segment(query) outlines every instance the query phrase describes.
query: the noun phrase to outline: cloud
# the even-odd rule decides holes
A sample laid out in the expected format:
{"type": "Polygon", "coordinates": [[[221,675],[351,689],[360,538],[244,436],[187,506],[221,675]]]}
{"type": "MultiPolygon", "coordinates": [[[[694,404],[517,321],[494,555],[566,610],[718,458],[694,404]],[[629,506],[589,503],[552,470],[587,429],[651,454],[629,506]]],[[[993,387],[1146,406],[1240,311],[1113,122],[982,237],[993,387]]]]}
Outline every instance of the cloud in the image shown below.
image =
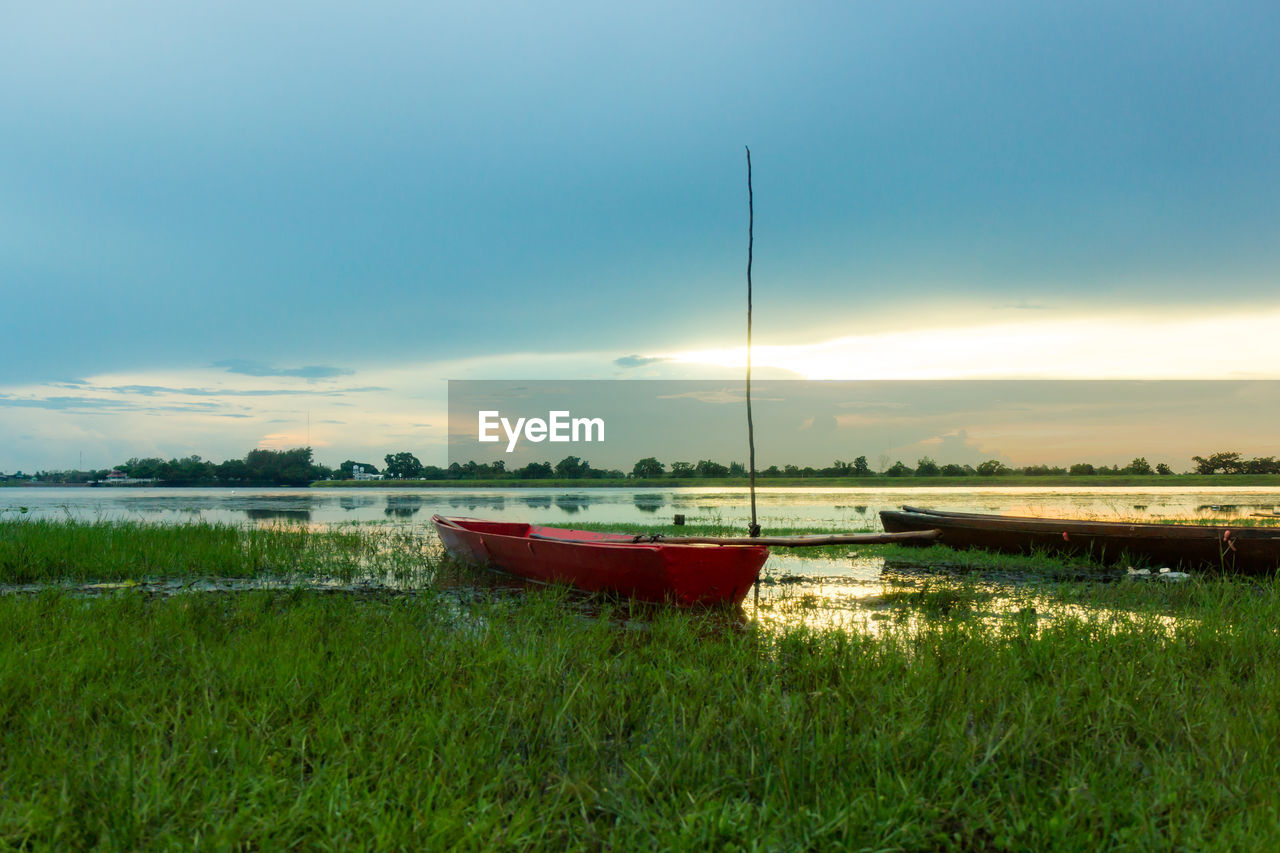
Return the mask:
{"type": "Polygon", "coordinates": [[[632,368],[639,367],[651,364],[669,361],[669,357],[661,356],[643,356],[636,354],[620,357],[614,360],[614,364],[626,368],[632,368]]]}
{"type": "Polygon", "coordinates": [[[692,391],[666,395],[659,395],[657,399],[692,399],[700,402],[716,404],[745,403],[745,394],[721,389],[712,391],[692,391]]]}
{"type": "Polygon", "coordinates": [[[229,373],[258,377],[296,377],[310,380],[325,379],[354,374],[354,370],[324,365],[312,365],[293,368],[284,368],[276,367],[260,362],[243,359],[228,359],[214,362],[212,366],[223,368],[229,373]]]}
{"type": "Polygon", "coordinates": [[[99,386],[82,386],[82,390],[87,390],[128,395],[142,395],[147,396],[170,395],[206,397],[238,397],[305,396],[324,397],[350,393],[362,393],[384,391],[389,389],[378,386],[367,386],[323,389],[287,388],[247,389],[223,388],[180,387],[135,384],[131,385],[99,386]]]}
{"type": "Polygon", "coordinates": [[[6,394],[0,394],[0,407],[41,409],[63,411],[140,412],[198,412],[205,413],[217,407],[212,403],[191,403],[176,405],[137,404],[128,401],[107,398],[58,396],[52,397],[17,397],[6,394]]]}

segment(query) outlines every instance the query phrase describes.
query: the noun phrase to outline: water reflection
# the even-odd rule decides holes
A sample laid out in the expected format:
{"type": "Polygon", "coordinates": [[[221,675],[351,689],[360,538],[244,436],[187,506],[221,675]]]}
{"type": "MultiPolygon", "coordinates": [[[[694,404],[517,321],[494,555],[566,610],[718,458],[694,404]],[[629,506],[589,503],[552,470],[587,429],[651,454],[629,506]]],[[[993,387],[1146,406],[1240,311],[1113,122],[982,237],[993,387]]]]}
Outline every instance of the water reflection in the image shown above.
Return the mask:
{"type": "Polygon", "coordinates": [[[412,518],[421,510],[423,503],[422,498],[416,495],[394,495],[388,497],[384,511],[384,515],[402,520],[412,518]]]}
{"type": "MultiPolygon", "coordinates": [[[[445,512],[445,514],[455,514],[460,510],[467,514],[479,512],[487,517],[494,516],[500,516],[505,507],[506,501],[504,496],[499,496],[478,494],[479,495],[464,495],[447,498],[447,507],[453,512],[445,512]]],[[[429,501],[429,497],[423,497],[424,504],[429,501]]]]}
{"type": "Polygon", "coordinates": [[[666,504],[661,494],[655,494],[642,492],[638,492],[633,497],[633,504],[638,511],[646,513],[655,513],[666,504]]]}
{"type": "Polygon", "coordinates": [[[251,508],[245,508],[243,511],[248,519],[259,521],[286,521],[298,523],[308,523],[312,520],[310,510],[288,509],[251,508]]]}
{"type": "Polygon", "coordinates": [[[575,514],[587,508],[591,505],[590,499],[586,496],[582,495],[565,495],[554,498],[555,505],[566,514],[575,514]]]}
{"type": "MultiPolygon", "coordinates": [[[[0,489],[0,517],[15,517],[25,505],[27,518],[124,519],[163,523],[184,523],[195,520],[226,523],[273,523],[283,519],[308,519],[312,525],[365,522],[425,525],[431,514],[460,515],[555,525],[567,521],[646,526],[665,521],[665,511],[687,515],[689,524],[716,523],[737,528],[750,516],[748,496],[744,489],[581,489],[570,492],[554,489],[290,489],[174,489],[14,487],[0,489]]],[[[1256,513],[1271,515],[1280,501],[1280,488],[1222,488],[1078,489],[1046,488],[872,489],[762,488],[757,495],[759,517],[763,528],[879,529],[878,511],[908,504],[963,511],[1098,519],[1248,517],[1256,513]]]]}

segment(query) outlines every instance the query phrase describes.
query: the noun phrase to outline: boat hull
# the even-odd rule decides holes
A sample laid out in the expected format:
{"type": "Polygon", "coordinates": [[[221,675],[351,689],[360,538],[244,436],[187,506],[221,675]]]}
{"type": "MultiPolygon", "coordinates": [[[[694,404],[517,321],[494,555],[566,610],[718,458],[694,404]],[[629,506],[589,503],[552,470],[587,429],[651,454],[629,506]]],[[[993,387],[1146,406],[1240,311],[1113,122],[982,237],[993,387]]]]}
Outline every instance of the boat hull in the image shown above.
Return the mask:
{"type": "Polygon", "coordinates": [[[672,545],[648,542],[636,543],[630,535],[532,526],[528,524],[435,516],[431,520],[447,553],[462,561],[495,568],[526,579],[548,583],[565,583],[587,591],[612,593],[644,601],[685,605],[740,604],[756,579],[769,554],[767,547],[751,545],[672,545]]]}
{"type": "Polygon", "coordinates": [[[1133,523],[1023,517],[950,512],[904,507],[902,511],[881,511],[880,516],[885,530],[892,533],[936,528],[942,532],[936,543],[960,549],[978,548],[1009,553],[1053,552],[1085,555],[1106,563],[1130,563],[1143,560],[1162,566],[1259,574],[1274,573],[1280,565],[1280,530],[1268,528],[1133,523]]]}

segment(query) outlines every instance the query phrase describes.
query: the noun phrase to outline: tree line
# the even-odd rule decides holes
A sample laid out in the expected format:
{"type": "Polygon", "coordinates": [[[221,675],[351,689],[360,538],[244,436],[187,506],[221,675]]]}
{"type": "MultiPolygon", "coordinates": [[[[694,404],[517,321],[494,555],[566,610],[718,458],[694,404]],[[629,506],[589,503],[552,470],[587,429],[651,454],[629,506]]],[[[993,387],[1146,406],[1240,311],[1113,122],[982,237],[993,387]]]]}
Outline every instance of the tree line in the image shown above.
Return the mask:
{"type": "MultiPolygon", "coordinates": [[[[503,461],[453,463],[446,468],[423,464],[411,453],[386,454],[383,471],[368,463],[345,462],[335,474],[336,479],[351,479],[353,465],[361,465],[365,471],[391,479],[449,480],[622,479],[641,480],[711,478],[746,478],[748,473],[743,462],[733,462],[727,465],[712,460],[663,462],[653,456],[638,460],[629,472],[594,468],[577,456],[568,456],[557,463],[535,462],[509,471],[503,461]]],[[[1173,468],[1162,462],[1152,466],[1145,457],[1137,457],[1125,466],[1081,463],[1064,466],[1041,465],[1010,467],[997,459],[990,459],[975,465],[950,463],[941,464],[927,456],[918,459],[914,468],[899,460],[890,465],[884,458],[878,471],[873,469],[864,455],[849,461],[837,460],[827,467],[772,465],[757,472],[759,478],[959,477],[1016,475],[1042,476],[1173,475],[1173,468]]],[[[1280,467],[1270,458],[1240,461],[1238,453],[1217,453],[1209,457],[1215,468],[1206,471],[1198,456],[1196,473],[1280,473],[1280,467]],[[1257,462],[1272,462],[1272,469],[1260,470],[1257,462]]]]}
{"type": "Polygon", "coordinates": [[[354,468],[358,466],[367,474],[381,475],[387,479],[445,480],[542,479],[623,479],[626,475],[621,470],[593,468],[589,463],[576,456],[568,456],[553,465],[548,462],[530,463],[520,468],[508,471],[503,460],[487,463],[468,462],[460,464],[456,462],[444,467],[424,464],[410,451],[384,455],[384,466],[381,471],[371,463],[362,463],[351,460],[344,461],[334,473],[334,479],[347,480],[354,478],[354,468]]]}
{"type": "Polygon", "coordinates": [[[113,472],[123,473],[130,480],[153,481],[159,485],[174,486],[238,486],[268,486],[281,485],[304,486],[333,476],[333,470],[312,461],[312,448],[305,447],[286,450],[254,449],[241,458],[215,463],[196,455],[166,460],[157,457],[133,458],[110,469],[83,471],[38,472],[33,479],[42,482],[75,484],[109,481],[113,472]]]}
{"type": "MultiPolygon", "coordinates": [[[[630,472],[596,467],[577,456],[568,456],[558,462],[533,462],[509,471],[503,461],[454,463],[446,467],[424,464],[411,452],[386,453],[381,469],[372,463],[347,460],[334,469],[314,462],[311,447],[284,450],[254,449],[241,458],[214,463],[197,455],[166,460],[157,457],[133,458],[113,468],[82,471],[41,471],[29,478],[39,482],[77,484],[107,481],[115,471],[132,480],[152,481],[161,485],[295,485],[299,486],[322,480],[351,480],[358,466],[364,473],[394,480],[563,480],[620,479],[659,480],[745,478],[748,472],[742,462],[720,463],[713,460],[663,462],[653,456],[637,460],[630,472]]],[[[1042,465],[1011,467],[994,458],[975,465],[950,463],[942,464],[925,455],[912,467],[900,460],[888,464],[888,457],[881,457],[878,471],[873,469],[864,455],[849,461],[837,460],[827,467],[772,465],[757,472],[759,478],[979,477],[1012,475],[1041,476],[1171,475],[1175,472],[1166,463],[1150,464],[1145,457],[1137,457],[1124,467],[1078,463],[1067,466],[1042,465]]],[[[1195,474],[1280,474],[1280,462],[1273,456],[1246,458],[1234,450],[1192,457],[1195,474]]],[[[27,475],[7,475],[5,479],[28,479],[27,475]]]]}

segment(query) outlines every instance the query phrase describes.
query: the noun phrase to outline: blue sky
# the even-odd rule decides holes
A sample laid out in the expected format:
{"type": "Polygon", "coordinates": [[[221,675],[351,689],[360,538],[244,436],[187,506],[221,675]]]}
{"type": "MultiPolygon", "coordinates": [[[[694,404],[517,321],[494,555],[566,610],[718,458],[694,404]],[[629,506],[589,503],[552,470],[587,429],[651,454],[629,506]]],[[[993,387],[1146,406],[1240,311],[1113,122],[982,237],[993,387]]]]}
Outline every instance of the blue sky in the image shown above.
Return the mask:
{"type": "Polygon", "coordinates": [[[35,3],[6,11],[0,47],[0,277],[5,319],[0,365],[0,469],[107,465],[132,455],[198,453],[219,459],[304,438],[307,413],[320,459],[405,449],[442,459],[445,378],[735,376],[741,339],[745,224],[744,143],[755,161],[757,336],[776,375],[900,378],[891,367],[926,341],[949,342],[921,371],[944,378],[958,358],[969,375],[1087,375],[1276,377],[1279,255],[1280,9],[1274,3],[1061,3],[615,4],[35,3]],[[987,348],[995,330],[1022,330],[1021,349],[987,348]],[[1043,352],[1036,340],[1070,340],[1043,352]]]}

